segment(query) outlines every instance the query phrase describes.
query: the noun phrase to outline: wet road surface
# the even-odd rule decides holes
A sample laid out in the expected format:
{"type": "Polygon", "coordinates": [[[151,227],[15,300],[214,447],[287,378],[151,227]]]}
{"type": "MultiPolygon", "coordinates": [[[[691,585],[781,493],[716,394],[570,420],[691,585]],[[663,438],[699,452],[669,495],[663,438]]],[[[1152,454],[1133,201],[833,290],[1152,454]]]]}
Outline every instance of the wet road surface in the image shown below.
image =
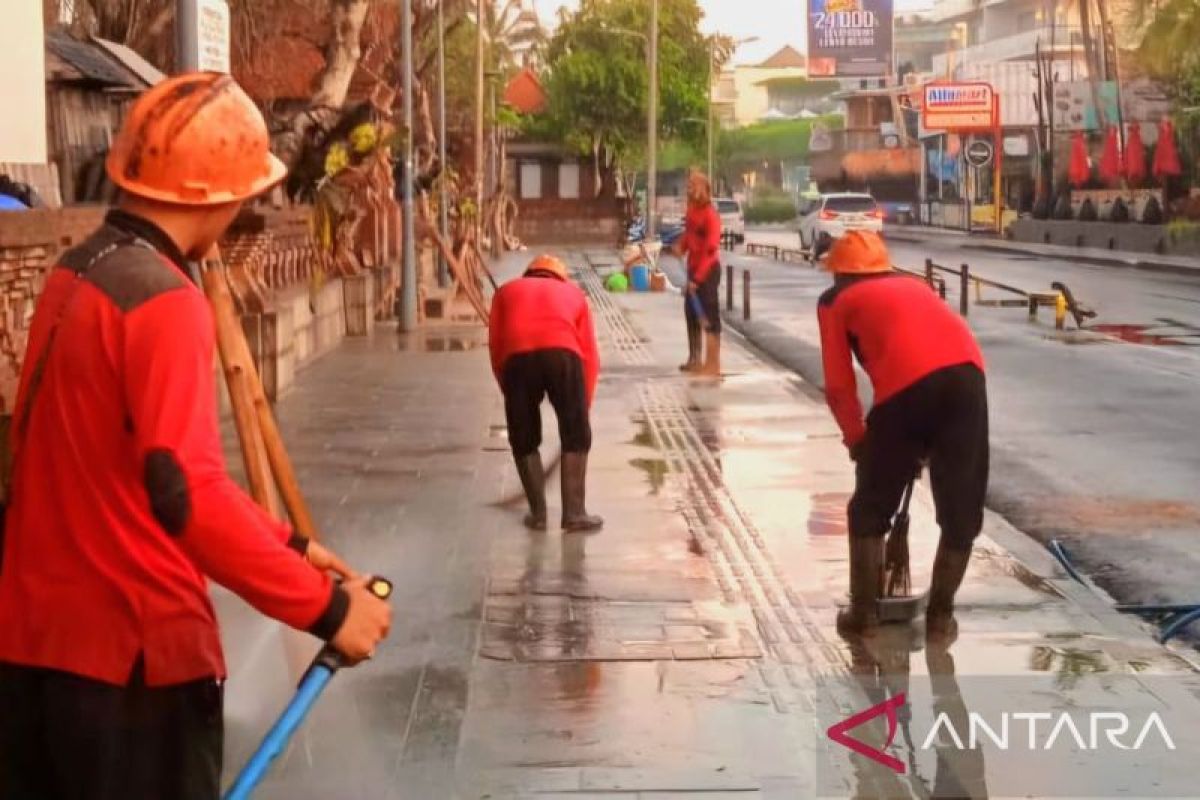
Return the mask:
{"type": "MultiPolygon", "coordinates": [[[[1024,309],[971,306],[970,320],[987,358],[994,457],[989,503],[1018,527],[1044,540],[1062,538],[1070,554],[1104,587],[1126,602],[1198,602],[1194,576],[1200,573],[1200,508],[1194,491],[1200,472],[1200,428],[1195,418],[1200,390],[1200,278],[960,249],[961,240],[931,238],[926,244],[892,242],[895,262],[919,270],[927,256],[949,266],[968,261],[973,273],[1027,290],[1048,291],[1053,280],[1065,282],[1081,302],[1099,311],[1086,332],[1053,330],[1053,310],[1043,309],[1032,325],[1024,309]]],[[[829,284],[829,276],[806,267],[734,256],[735,265],[752,267],[753,319],[746,333],[813,381],[820,379],[819,343],[815,315],[816,299],[829,284]]],[[[759,231],[749,240],[794,247],[793,234],[759,231]]],[[[957,281],[948,275],[949,302],[957,308],[957,281]]],[[[984,290],[987,301],[1008,296],[996,290],[984,290]]],[[[663,259],[669,273],[679,267],[663,259]]],[[[736,304],[740,306],[740,273],[736,304]]]]}
{"type": "MultiPolygon", "coordinates": [[[[1188,663],[1154,644],[1145,629],[1072,581],[1023,535],[991,516],[960,597],[961,636],[952,646],[928,644],[919,625],[896,627],[874,641],[851,645],[837,637],[832,622],[846,583],[845,503],[853,478],[835,427],[812,387],[729,339],[723,382],[688,381],[674,367],[684,348],[678,295],[612,295],[599,291],[599,276],[576,257],[577,277],[593,299],[604,367],[594,412],[588,505],[608,518],[604,531],[592,536],[529,532],[522,527],[500,406],[478,330],[427,331],[397,340],[391,332],[347,345],[306,371],[278,409],[302,482],[327,540],[353,564],[396,580],[394,635],[373,661],[338,675],[257,798],[701,798],[902,797],[1064,794],[1050,766],[1018,772],[1005,757],[924,745],[933,716],[1011,704],[1012,708],[1069,708],[1117,698],[1128,708],[1198,715],[1196,674],[1188,663]],[[902,721],[906,732],[886,749],[907,766],[902,777],[829,742],[822,732],[831,724],[901,692],[912,698],[902,721]]],[[[256,617],[230,596],[217,593],[229,654],[227,777],[236,769],[288,696],[315,645],[256,617]]],[[[1155,753],[1139,754],[1141,770],[1106,753],[1072,754],[1068,775],[1090,776],[1082,795],[1097,796],[1141,773],[1167,789],[1191,778],[1189,764],[1155,753]]],[[[923,490],[913,502],[914,584],[926,585],[936,537],[929,500],[923,490]]],[[[1194,753],[1196,724],[1172,732],[1194,753]]],[[[886,726],[855,732],[882,747],[886,726]]],[[[547,491],[553,520],[559,483],[552,479],[547,491]]],[[[556,450],[550,423],[545,460],[556,450]]]]}

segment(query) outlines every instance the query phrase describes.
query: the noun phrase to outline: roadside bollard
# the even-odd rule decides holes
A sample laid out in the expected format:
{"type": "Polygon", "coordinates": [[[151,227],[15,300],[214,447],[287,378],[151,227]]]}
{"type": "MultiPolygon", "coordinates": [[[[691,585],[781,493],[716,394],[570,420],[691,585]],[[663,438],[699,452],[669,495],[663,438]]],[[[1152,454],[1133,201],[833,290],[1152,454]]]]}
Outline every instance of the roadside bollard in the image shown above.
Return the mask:
{"type": "Polygon", "coordinates": [[[961,278],[960,295],[960,313],[963,317],[967,317],[969,313],[970,295],[970,278],[969,265],[963,262],[960,273],[961,278]]]}
{"type": "Polygon", "coordinates": [[[1057,295],[1055,303],[1055,326],[1057,330],[1063,330],[1065,327],[1065,322],[1068,306],[1065,296],[1061,291],[1057,295]]]}
{"type": "Polygon", "coordinates": [[[734,269],[732,265],[726,265],[726,311],[732,311],[734,306],[734,269]]]}
{"type": "Polygon", "coordinates": [[[750,293],[751,279],[749,269],[743,269],[743,279],[742,283],[743,295],[742,299],[743,305],[743,319],[748,321],[751,317],[751,306],[750,293]]]}
{"type": "Polygon", "coordinates": [[[1038,307],[1038,302],[1036,297],[1032,295],[1028,299],[1028,318],[1031,322],[1036,320],[1038,307]]]}
{"type": "Polygon", "coordinates": [[[947,290],[946,281],[943,279],[939,279],[938,284],[938,292],[941,300],[945,301],[947,296],[947,290]]]}
{"type": "Polygon", "coordinates": [[[935,288],[934,275],[934,264],[932,258],[925,258],[925,276],[927,284],[932,288],[935,288]]]}

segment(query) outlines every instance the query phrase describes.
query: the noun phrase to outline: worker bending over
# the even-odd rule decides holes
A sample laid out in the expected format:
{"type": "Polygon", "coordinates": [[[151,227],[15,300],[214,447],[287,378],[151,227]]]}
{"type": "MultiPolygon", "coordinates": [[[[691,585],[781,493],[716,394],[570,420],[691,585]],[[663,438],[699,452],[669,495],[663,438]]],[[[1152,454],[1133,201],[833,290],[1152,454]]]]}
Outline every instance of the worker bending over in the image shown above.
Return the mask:
{"type": "Polygon", "coordinates": [[[930,635],[954,636],[953,602],[966,570],[973,541],[981,530],[989,461],[987,398],[982,354],[969,328],[923,281],[892,271],[889,253],[880,235],[852,230],[833,244],[827,255],[827,268],[835,275],[834,284],[818,302],[827,401],[839,425],[856,466],[856,487],[848,509],[850,544],[850,607],[838,616],[839,629],[847,633],[865,633],[877,624],[877,601],[881,593],[884,538],[907,485],[926,460],[941,533],[933,571],[926,625],[930,635]],[[852,357],[856,357],[872,380],[874,405],[865,421],[858,397],[852,357]]]}
{"type": "Polygon", "coordinates": [[[584,293],[569,281],[566,265],[556,257],[543,255],[534,259],[521,277],[500,287],[492,301],[489,338],[492,368],[504,396],[509,439],[519,476],[530,508],[524,524],[534,530],[545,530],[547,523],[544,468],[539,451],[542,435],[540,405],[547,395],[557,415],[561,447],[562,528],[571,532],[600,529],[603,519],[586,513],[585,490],[588,455],[591,447],[590,408],[598,378],[599,360],[590,310],[584,293]]]}
{"type": "Polygon", "coordinates": [[[166,79],[137,100],[108,156],[108,174],[123,191],[120,205],[83,244],[65,253],[50,274],[34,314],[12,425],[13,473],[9,489],[0,588],[0,797],[4,800],[216,800],[220,791],[225,663],[205,575],[228,587],[264,614],[333,643],[351,662],[368,657],[389,629],[390,611],[334,554],[296,535],[253,503],[224,470],[216,404],[213,322],[205,296],[190,279],[186,262],[206,256],[245,202],[283,179],[286,167],[269,153],[265,120],[237,84],[225,74],[193,73],[166,79]],[[332,570],[351,580],[337,586],[324,571],[332,570]]]}

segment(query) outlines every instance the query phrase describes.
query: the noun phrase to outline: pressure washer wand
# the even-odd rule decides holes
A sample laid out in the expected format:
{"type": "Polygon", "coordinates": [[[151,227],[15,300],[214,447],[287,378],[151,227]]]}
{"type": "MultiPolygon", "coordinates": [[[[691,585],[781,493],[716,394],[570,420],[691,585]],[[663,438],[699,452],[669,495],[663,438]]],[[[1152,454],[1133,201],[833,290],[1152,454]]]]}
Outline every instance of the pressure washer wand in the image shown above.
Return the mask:
{"type": "MultiPolygon", "coordinates": [[[[327,643],[310,664],[300,682],[296,693],[237,777],[222,800],[246,800],[266,775],[272,763],[284,750],[336,672],[345,665],[343,658],[337,650],[327,643]]],[[[392,592],[392,584],[384,578],[374,577],[368,583],[369,590],[382,600],[388,599],[392,592]]]]}

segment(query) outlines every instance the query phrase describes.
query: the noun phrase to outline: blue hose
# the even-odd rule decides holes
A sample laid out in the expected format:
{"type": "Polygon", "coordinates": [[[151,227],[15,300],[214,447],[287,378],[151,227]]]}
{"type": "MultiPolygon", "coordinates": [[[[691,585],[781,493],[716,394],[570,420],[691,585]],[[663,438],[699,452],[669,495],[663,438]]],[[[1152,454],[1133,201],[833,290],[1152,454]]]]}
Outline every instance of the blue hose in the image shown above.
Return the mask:
{"type": "Polygon", "coordinates": [[[1196,608],[1189,612],[1178,616],[1162,630],[1158,638],[1160,643],[1165,643],[1182,631],[1186,627],[1200,618],[1200,608],[1196,608]]]}
{"type": "Polygon", "coordinates": [[[1054,555],[1068,575],[1077,582],[1086,585],[1084,579],[1071,563],[1061,543],[1057,539],[1053,539],[1048,544],[1048,550],[1054,555]]]}
{"type": "Polygon", "coordinates": [[[333,676],[334,670],[322,664],[314,664],[302,680],[295,695],[229,789],[222,800],[246,800],[268,772],[273,761],[283,752],[292,736],[299,727],[333,676]]]}

